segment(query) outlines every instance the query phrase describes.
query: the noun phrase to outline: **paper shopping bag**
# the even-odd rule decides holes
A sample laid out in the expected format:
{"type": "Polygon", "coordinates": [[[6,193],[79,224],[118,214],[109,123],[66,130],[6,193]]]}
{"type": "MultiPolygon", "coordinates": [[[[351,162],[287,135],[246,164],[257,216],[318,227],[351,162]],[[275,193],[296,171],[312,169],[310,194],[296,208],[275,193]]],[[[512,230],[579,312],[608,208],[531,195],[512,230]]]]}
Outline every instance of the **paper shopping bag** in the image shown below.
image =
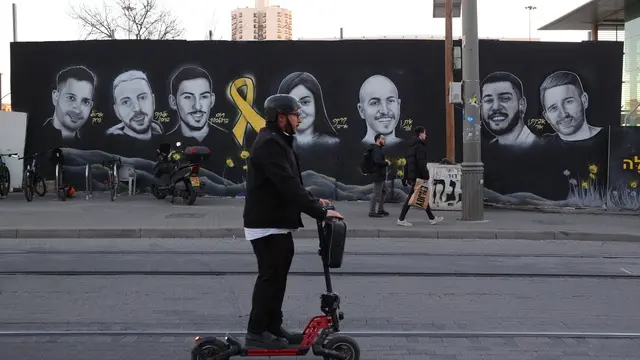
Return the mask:
{"type": "Polygon", "coordinates": [[[428,186],[428,181],[421,179],[416,179],[416,182],[414,186],[414,190],[412,195],[409,201],[409,205],[422,209],[426,209],[429,204],[431,194],[431,190],[428,186]]]}

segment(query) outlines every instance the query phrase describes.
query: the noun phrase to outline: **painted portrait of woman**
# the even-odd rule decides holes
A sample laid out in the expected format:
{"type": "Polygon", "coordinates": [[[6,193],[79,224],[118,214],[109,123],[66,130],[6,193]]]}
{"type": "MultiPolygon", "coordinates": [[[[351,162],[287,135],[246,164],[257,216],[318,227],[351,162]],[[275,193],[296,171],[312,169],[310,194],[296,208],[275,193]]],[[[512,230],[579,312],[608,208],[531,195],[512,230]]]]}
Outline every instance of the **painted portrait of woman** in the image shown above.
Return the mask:
{"type": "Polygon", "coordinates": [[[335,130],[332,126],[326,112],[322,91],[320,85],[314,76],[307,72],[294,72],[285,77],[282,81],[278,89],[278,94],[288,94],[297,98],[301,104],[300,115],[301,123],[296,131],[294,146],[299,149],[315,146],[324,146],[337,145],[340,141],[335,130]]]}

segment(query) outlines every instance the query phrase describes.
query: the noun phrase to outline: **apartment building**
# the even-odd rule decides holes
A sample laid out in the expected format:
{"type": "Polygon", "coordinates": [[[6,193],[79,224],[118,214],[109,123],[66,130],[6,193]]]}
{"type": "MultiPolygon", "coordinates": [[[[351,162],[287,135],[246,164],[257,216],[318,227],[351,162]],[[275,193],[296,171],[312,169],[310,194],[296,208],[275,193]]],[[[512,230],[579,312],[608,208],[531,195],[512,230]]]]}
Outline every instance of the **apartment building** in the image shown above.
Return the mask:
{"type": "Polygon", "coordinates": [[[292,15],[291,11],[276,5],[269,6],[269,0],[255,0],[255,8],[239,8],[231,11],[232,40],[292,40],[292,15]]]}

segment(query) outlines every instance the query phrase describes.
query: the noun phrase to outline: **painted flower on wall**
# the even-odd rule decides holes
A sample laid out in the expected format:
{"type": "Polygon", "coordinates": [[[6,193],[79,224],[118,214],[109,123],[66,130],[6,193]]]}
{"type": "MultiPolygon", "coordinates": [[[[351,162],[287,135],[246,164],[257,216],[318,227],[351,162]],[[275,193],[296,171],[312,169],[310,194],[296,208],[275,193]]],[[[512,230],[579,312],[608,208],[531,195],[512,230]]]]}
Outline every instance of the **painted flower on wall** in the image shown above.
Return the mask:
{"type": "Polygon", "coordinates": [[[226,180],[225,176],[227,168],[233,168],[235,165],[232,159],[231,158],[227,158],[225,162],[225,166],[223,170],[222,177],[222,178],[226,180]]]}
{"type": "Polygon", "coordinates": [[[572,177],[569,169],[562,172],[568,178],[569,188],[568,200],[574,203],[575,206],[588,207],[598,207],[605,206],[606,195],[604,190],[598,182],[598,176],[599,166],[596,164],[591,164],[587,166],[588,174],[586,179],[580,179],[580,176],[572,177]]]}

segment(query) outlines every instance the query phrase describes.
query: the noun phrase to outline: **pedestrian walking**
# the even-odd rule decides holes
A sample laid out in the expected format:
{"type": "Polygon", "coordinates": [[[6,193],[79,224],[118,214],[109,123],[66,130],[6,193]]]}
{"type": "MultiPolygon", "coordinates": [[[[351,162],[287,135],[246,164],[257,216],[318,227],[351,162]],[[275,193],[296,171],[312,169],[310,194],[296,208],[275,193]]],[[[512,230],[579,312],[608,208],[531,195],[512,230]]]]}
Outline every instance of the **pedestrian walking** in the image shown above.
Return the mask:
{"type": "MultiPolygon", "coordinates": [[[[409,201],[414,191],[414,187],[417,179],[429,180],[430,176],[427,166],[426,129],[420,125],[415,128],[415,136],[412,140],[406,154],[406,167],[403,182],[408,182],[411,188],[410,192],[404,204],[396,225],[408,227],[414,225],[404,219],[410,207],[409,201]]],[[[428,204],[425,210],[432,225],[442,221],[444,217],[435,217],[429,205],[428,204]]]]}
{"type": "Polygon", "coordinates": [[[369,206],[369,217],[380,217],[389,216],[388,212],[384,210],[384,205],[388,190],[386,183],[387,173],[389,162],[385,160],[383,148],[386,144],[386,139],[384,135],[377,133],[374,138],[375,143],[369,146],[368,152],[370,159],[364,161],[369,163],[369,174],[373,183],[373,190],[369,206]]]}

